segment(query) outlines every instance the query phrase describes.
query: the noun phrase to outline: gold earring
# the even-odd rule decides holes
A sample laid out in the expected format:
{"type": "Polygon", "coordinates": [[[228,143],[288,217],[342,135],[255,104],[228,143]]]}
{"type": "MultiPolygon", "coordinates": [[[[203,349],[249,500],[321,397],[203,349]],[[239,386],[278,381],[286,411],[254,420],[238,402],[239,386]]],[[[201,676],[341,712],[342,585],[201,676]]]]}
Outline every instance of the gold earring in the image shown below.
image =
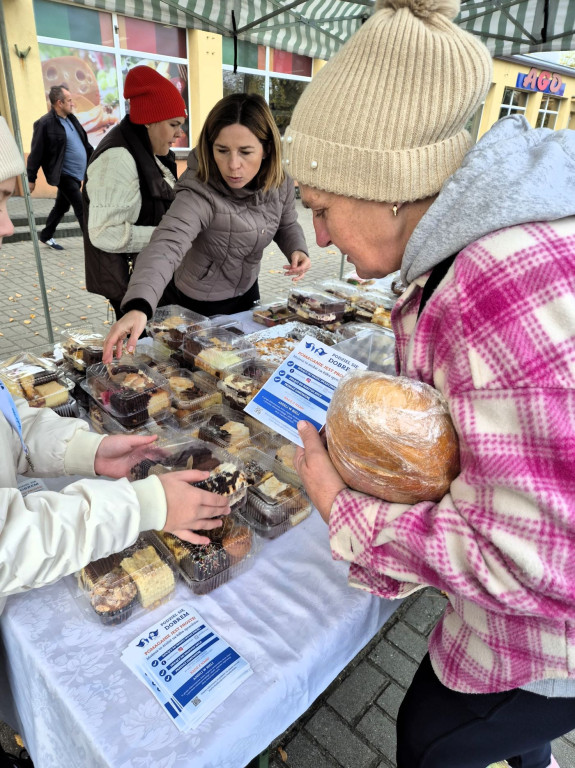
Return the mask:
{"type": "Polygon", "coordinates": [[[398,209],[398,205],[396,204],[394,204],[392,208],[393,214],[395,218],[397,215],[398,209]]]}

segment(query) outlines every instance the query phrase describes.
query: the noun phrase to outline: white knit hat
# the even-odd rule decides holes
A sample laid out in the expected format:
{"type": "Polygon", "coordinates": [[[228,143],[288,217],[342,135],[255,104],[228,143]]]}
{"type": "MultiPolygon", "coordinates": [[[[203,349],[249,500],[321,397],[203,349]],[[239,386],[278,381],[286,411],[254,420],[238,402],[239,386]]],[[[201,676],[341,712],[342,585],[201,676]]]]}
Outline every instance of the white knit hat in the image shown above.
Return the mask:
{"type": "Polygon", "coordinates": [[[15,141],[6,122],[5,118],[0,116],[0,183],[20,174],[24,171],[24,163],[15,141]]]}
{"type": "Polygon", "coordinates": [[[491,83],[492,63],[490,54],[481,41],[452,23],[459,10],[459,0],[377,0],[373,15],[319,72],[308,85],[299,100],[284,136],[284,168],[299,183],[344,196],[394,203],[426,198],[436,193],[459,166],[472,141],[464,126],[481,104],[491,83]]]}

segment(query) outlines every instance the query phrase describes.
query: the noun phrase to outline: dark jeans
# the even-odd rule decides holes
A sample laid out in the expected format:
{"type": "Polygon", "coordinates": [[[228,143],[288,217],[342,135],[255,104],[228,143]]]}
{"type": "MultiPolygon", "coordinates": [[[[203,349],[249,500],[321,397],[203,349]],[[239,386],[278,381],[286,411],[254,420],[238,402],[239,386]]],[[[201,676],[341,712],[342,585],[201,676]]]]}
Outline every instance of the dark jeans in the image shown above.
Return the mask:
{"type": "Polygon", "coordinates": [[[81,182],[75,178],[67,175],[62,175],[58,187],[58,191],[54,206],[48,216],[45,227],[40,234],[40,240],[45,242],[53,237],[57,227],[64,216],[72,206],[79,223],[82,232],[84,228],[82,199],[81,192],[81,182]]]}
{"type": "Polygon", "coordinates": [[[551,741],[575,728],[575,698],[549,698],[518,689],[500,693],[486,694],[466,694],[450,690],[440,682],[434,672],[427,653],[419,667],[400,707],[397,722],[397,768],[486,768],[489,764],[506,759],[513,768],[547,768],[551,758],[551,741]]]}
{"type": "Polygon", "coordinates": [[[190,310],[208,317],[212,317],[219,314],[227,315],[252,309],[254,305],[260,298],[259,288],[257,280],[244,294],[227,299],[216,301],[203,301],[191,299],[176,288],[173,279],[166,288],[158,306],[170,304],[174,304],[182,306],[190,310]]]}

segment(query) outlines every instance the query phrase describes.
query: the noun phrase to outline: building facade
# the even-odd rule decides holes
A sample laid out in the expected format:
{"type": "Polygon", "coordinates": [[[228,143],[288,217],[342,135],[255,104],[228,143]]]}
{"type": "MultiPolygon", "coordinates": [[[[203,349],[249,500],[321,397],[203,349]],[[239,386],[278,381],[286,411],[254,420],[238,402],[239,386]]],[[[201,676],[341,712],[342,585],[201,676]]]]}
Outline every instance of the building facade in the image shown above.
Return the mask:
{"type": "MultiPolygon", "coordinates": [[[[30,149],[33,123],[49,108],[47,97],[50,86],[66,83],[75,100],[76,114],[87,131],[91,142],[95,147],[102,136],[127,113],[122,95],[124,78],[131,67],[144,64],[154,67],[177,86],[188,106],[189,117],[176,149],[182,171],[187,153],[195,145],[203,122],[210,109],[225,94],[244,91],[258,93],[267,100],[282,134],[289,121],[295,104],[306,85],[324,64],[323,60],[241,40],[234,51],[234,38],[198,29],[188,29],[58,0],[3,0],[4,22],[14,90],[14,100],[25,153],[30,149]]],[[[554,129],[575,128],[575,69],[528,57],[495,60],[493,82],[484,104],[468,126],[475,139],[481,137],[495,121],[507,114],[520,113],[534,126],[544,126],[554,129]]],[[[0,113],[11,121],[6,69],[3,65],[0,74],[0,113]]],[[[50,196],[55,192],[39,176],[36,194],[50,196]]]]}

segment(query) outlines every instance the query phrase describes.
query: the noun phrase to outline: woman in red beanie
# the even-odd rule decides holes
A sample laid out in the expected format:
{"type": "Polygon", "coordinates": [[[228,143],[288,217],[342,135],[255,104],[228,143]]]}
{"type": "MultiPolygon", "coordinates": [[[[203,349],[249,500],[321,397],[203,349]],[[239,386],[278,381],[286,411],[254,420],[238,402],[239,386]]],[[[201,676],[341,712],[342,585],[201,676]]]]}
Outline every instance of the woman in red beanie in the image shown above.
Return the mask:
{"type": "Polygon", "coordinates": [[[84,212],[86,223],[84,238],[85,254],[86,286],[89,291],[103,295],[109,299],[117,318],[121,317],[120,305],[126,291],[136,255],[149,243],[153,232],[174,199],[174,188],[177,176],[175,157],[170,147],[179,136],[187,114],[185,103],[178,89],[167,79],[150,67],[143,65],[130,70],[125,80],[124,97],[130,101],[130,112],[101,142],[92,156],[87,171],[87,180],[83,190],[84,212]]]}
{"type": "Polygon", "coordinates": [[[297,280],[310,268],[305,238],[296,217],[294,182],[283,171],[281,160],[281,139],[269,107],[261,96],[243,93],[229,95],[218,102],[211,110],[202,129],[197,147],[190,153],[187,170],[178,182],[175,201],[154,234],[150,243],[140,254],[122,305],[125,315],[112,328],[106,343],[104,360],[111,359],[114,347],[120,355],[124,338],[129,336],[128,351],[132,350],[149,317],[162,304],[177,304],[204,315],[229,314],[250,309],[260,296],[257,280],[264,248],[274,239],[289,262],[284,265],[285,274],[297,280]]]}

